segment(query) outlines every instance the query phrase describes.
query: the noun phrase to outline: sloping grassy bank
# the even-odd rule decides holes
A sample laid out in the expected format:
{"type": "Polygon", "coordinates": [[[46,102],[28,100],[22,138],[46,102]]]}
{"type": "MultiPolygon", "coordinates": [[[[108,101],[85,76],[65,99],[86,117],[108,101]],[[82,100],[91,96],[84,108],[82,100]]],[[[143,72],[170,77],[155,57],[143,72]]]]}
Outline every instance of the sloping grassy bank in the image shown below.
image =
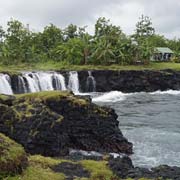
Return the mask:
{"type": "Polygon", "coordinates": [[[28,64],[26,63],[10,65],[0,65],[0,72],[10,72],[27,71],[44,70],[42,71],[59,70],[76,70],[74,71],[83,70],[157,70],[170,69],[180,71],[180,63],[166,62],[156,63],[156,62],[148,64],[149,65],[123,65],[125,66],[113,64],[114,65],[106,65],[108,66],[102,65],[72,65],[65,63],[49,61],[48,62],[36,63],[32,63],[28,64]]]}

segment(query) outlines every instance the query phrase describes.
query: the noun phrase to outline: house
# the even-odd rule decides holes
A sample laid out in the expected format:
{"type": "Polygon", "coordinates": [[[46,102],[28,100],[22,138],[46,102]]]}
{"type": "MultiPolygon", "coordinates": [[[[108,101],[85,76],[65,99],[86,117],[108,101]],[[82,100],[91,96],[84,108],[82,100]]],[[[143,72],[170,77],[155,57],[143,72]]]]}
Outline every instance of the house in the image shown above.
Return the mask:
{"type": "Polygon", "coordinates": [[[154,51],[154,53],[152,57],[151,58],[152,61],[168,61],[172,59],[170,58],[172,58],[174,53],[170,48],[166,47],[156,47],[154,51]]]}

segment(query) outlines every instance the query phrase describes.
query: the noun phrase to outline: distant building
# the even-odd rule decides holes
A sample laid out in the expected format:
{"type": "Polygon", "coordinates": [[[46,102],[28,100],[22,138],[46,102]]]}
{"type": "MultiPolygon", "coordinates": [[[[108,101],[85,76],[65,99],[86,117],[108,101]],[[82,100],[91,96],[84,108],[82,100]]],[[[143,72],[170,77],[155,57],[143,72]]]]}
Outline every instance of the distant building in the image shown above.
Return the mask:
{"type": "Polygon", "coordinates": [[[170,48],[166,47],[156,47],[153,55],[151,58],[152,61],[169,61],[172,57],[174,53],[170,48]]]}

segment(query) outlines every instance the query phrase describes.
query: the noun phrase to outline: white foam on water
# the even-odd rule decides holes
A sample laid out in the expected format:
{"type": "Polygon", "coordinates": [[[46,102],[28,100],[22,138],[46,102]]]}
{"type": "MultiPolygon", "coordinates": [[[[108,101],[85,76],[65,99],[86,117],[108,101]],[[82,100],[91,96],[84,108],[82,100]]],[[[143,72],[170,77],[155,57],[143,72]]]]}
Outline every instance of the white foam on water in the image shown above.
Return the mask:
{"type": "Polygon", "coordinates": [[[165,91],[156,91],[149,94],[155,95],[158,94],[164,95],[163,94],[175,95],[179,95],[180,93],[180,89],[179,91],[177,90],[169,90],[165,91]]]}
{"type": "Polygon", "coordinates": [[[178,143],[176,143],[180,136],[179,133],[165,131],[161,129],[153,129],[149,127],[145,127],[147,128],[136,128],[129,131],[125,130],[126,131],[122,130],[123,134],[127,137],[129,141],[133,143],[133,149],[134,153],[131,157],[135,166],[146,167],[148,168],[158,166],[163,164],[167,164],[171,166],[179,166],[180,164],[177,157],[179,157],[180,156],[180,152],[178,151],[179,147],[180,147],[178,143]],[[169,142],[167,142],[167,139],[169,139],[169,142]]]}
{"type": "Polygon", "coordinates": [[[91,100],[94,102],[116,102],[125,100],[127,95],[128,95],[130,94],[126,94],[118,91],[112,91],[107,93],[106,93],[97,97],[95,97],[91,100]]]}

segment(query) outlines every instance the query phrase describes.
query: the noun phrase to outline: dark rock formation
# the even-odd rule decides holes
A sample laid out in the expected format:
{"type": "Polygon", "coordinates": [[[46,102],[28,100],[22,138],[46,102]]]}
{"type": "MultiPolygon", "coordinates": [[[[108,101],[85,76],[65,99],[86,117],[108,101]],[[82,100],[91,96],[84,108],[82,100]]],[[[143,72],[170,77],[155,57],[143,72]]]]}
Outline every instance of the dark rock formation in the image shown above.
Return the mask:
{"type": "Polygon", "coordinates": [[[55,156],[68,154],[70,148],[90,151],[107,152],[114,152],[132,154],[132,144],[128,142],[126,138],[124,138],[118,127],[117,115],[115,113],[113,109],[98,106],[90,102],[89,98],[77,97],[69,92],[61,92],[55,91],[53,92],[44,92],[31,94],[12,96],[8,96],[0,95],[0,131],[24,146],[26,151],[32,154],[41,154],[47,156],[55,156]]]}
{"type": "Polygon", "coordinates": [[[54,172],[61,173],[65,174],[66,176],[66,180],[74,180],[76,178],[89,178],[90,176],[90,172],[89,172],[82,167],[82,165],[73,163],[65,162],[63,162],[55,166],[51,167],[51,168],[54,172]]]}
{"type": "MultiPolygon", "coordinates": [[[[180,88],[180,72],[171,70],[165,70],[159,71],[147,70],[137,71],[133,70],[125,71],[100,70],[93,70],[92,74],[96,81],[96,90],[97,92],[120,91],[128,93],[131,92],[150,92],[160,90],[164,91],[170,89],[175,90],[179,90],[180,88]]],[[[86,81],[88,76],[88,72],[86,71],[80,71],[79,73],[78,71],[80,84],[81,85],[81,89],[84,93],[86,90],[86,81]]]]}
{"type": "MultiPolygon", "coordinates": [[[[160,70],[162,71],[154,70],[124,70],[120,71],[106,70],[94,70],[90,72],[92,73],[93,78],[96,82],[96,86],[95,88],[97,92],[98,92],[121,91],[126,93],[135,92],[151,92],[159,90],[163,91],[171,89],[174,90],[179,90],[180,88],[180,71],[168,70],[160,70]]],[[[28,91],[29,89],[27,79],[21,76],[21,80],[20,78],[20,74],[9,74],[11,78],[11,85],[14,93],[16,94],[20,94],[25,92],[23,85],[28,91]],[[24,81],[24,86],[22,83],[22,78],[24,81]]],[[[78,74],[80,86],[80,91],[83,92],[91,91],[93,90],[92,83],[92,78],[91,80],[90,87],[87,87],[88,80],[89,76],[88,71],[78,71],[78,74]]],[[[66,86],[68,85],[69,77],[69,71],[61,70],[63,71],[57,71],[57,72],[62,74],[65,78],[65,82],[66,86]]],[[[56,89],[54,81],[56,80],[52,79],[54,89],[56,89]]]]}
{"type": "Polygon", "coordinates": [[[162,165],[154,168],[148,169],[144,168],[134,167],[131,160],[128,156],[125,156],[121,158],[120,157],[116,158],[112,158],[110,159],[108,164],[110,168],[118,177],[123,178],[134,178],[136,179],[141,178],[145,178],[156,179],[160,178],[164,180],[168,179],[175,180],[179,180],[180,178],[180,167],[171,167],[166,165],[162,165]]]}

